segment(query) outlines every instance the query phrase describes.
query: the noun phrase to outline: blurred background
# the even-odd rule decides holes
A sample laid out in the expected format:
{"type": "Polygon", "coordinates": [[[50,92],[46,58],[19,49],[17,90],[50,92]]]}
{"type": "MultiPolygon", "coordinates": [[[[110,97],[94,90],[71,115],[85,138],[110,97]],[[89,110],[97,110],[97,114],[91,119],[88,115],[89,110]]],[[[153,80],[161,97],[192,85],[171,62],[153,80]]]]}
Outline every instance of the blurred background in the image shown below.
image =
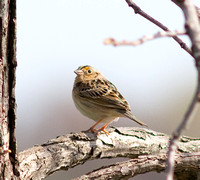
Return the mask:
{"type": "MultiPolygon", "coordinates": [[[[117,40],[135,40],[143,36],[157,33],[160,29],[140,16],[135,14],[125,1],[119,0],[78,0],[74,1],[68,0],[17,0],[17,37],[17,58],[18,62],[16,91],[17,105],[17,132],[18,152],[31,147],[36,144],[40,144],[58,136],[88,129],[94,122],[80,114],[73,104],[71,93],[75,76],[73,71],[81,65],[90,65],[95,67],[112,82],[129,102],[134,115],[149,125],[150,129],[168,134],[172,133],[180,122],[191,100],[196,86],[197,74],[193,60],[172,38],[165,38],[157,39],[136,47],[125,46],[121,47],[106,46],[102,43],[106,38],[111,37],[117,40]]],[[[184,30],[184,19],[181,11],[175,4],[168,0],[136,0],[135,2],[147,13],[155,18],[172,30],[184,30]]],[[[79,176],[102,166],[123,160],[118,158],[114,160],[96,160],[66,171],[58,172],[50,176],[48,180],[58,179],[64,180],[79,176]]],[[[200,108],[193,115],[191,125],[185,130],[184,135],[196,137],[200,136],[199,128],[200,108]]],[[[134,179],[164,179],[164,173],[151,173],[135,177],[134,179]]],[[[114,122],[112,126],[139,126],[128,119],[122,118],[118,122],[114,122]]],[[[190,46],[188,37],[181,38],[190,46]]],[[[200,2],[196,0],[196,5],[200,6],[200,2]]]]}

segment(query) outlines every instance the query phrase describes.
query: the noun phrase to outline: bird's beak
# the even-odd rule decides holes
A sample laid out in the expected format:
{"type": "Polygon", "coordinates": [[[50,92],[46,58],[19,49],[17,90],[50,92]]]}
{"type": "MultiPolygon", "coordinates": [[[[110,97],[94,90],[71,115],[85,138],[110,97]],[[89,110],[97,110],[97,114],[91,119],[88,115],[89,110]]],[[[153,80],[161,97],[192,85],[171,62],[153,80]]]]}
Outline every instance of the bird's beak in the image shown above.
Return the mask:
{"type": "Polygon", "coordinates": [[[83,71],[81,70],[75,70],[74,73],[80,76],[83,75],[83,71]]]}

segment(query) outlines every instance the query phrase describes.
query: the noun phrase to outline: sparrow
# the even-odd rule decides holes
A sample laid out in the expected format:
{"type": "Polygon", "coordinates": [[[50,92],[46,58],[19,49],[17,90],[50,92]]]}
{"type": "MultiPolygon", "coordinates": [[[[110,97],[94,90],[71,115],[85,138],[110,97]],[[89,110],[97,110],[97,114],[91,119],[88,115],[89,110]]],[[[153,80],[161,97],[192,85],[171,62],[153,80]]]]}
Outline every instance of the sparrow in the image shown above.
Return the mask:
{"type": "Polygon", "coordinates": [[[82,114],[96,122],[90,129],[92,132],[96,133],[99,131],[102,131],[109,135],[109,133],[104,129],[112,122],[119,119],[119,117],[126,117],[130,119],[143,126],[147,126],[145,123],[138,119],[131,113],[131,109],[129,104],[116,88],[114,84],[109,81],[96,69],[88,65],[84,65],[86,66],[81,66],[73,72],[77,75],[75,79],[73,88],[72,93],[73,100],[76,107],[82,114]],[[103,126],[97,130],[95,127],[102,122],[103,126]]]}

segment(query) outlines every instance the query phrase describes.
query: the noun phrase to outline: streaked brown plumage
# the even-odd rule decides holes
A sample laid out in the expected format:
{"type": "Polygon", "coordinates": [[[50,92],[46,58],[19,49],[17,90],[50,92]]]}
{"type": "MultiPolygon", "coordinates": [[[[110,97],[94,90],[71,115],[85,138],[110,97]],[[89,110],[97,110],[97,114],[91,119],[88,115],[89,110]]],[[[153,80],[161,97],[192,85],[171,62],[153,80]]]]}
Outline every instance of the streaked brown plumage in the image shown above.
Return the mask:
{"type": "Polygon", "coordinates": [[[84,66],[80,66],[75,72],[77,75],[75,80],[72,94],[75,105],[80,112],[84,115],[97,122],[89,129],[93,132],[98,132],[94,129],[98,123],[102,123],[106,124],[98,130],[101,130],[108,134],[109,134],[105,129],[108,125],[110,123],[114,120],[118,119],[120,117],[127,117],[132,120],[143,126],[147,126],[146,124],[139,120],[134,116],[132,115],[130,107],[128,103],[124,98],[118,91],[116,87],[109,81],[98,71],[94,68],[88,65],[84,66]]]}

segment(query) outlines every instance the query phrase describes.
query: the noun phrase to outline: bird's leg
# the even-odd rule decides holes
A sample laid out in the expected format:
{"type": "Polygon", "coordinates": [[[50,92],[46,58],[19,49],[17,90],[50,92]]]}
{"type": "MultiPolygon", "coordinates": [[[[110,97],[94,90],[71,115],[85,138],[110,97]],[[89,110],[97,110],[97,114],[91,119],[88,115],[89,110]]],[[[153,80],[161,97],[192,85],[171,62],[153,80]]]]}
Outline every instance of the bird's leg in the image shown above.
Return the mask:
{"type": "Polygon", "coordinates": [[[89,131],[90,130],[95,133],[97,133],[97,130],[95,129],[94,128],[105,119],[103,118],[98,121],[91,127],[90,127],[89,131]]]}
{"type": "Polygon", "coordinates": [[[106,133],[108,135],[110,135],[110,133],[104,129],[110,124],[108,122],[107,124],[103,126],[103,127],[98,130],[98,131],[102,131],[106,133]]]}

